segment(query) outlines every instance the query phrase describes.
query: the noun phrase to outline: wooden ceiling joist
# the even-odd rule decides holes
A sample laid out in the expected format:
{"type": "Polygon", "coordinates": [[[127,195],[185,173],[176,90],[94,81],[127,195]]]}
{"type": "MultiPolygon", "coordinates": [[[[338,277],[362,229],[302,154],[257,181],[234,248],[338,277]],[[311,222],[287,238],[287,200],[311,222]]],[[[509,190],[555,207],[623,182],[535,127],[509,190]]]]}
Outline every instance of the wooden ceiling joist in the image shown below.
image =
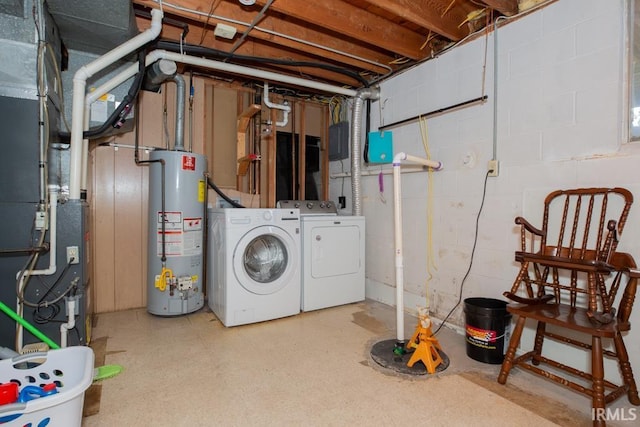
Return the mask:
{"type": "Polygon", "coordinates": [[[365,0],[369,3],[403,18],[424,28],[440,34],[448,38],[453,41],[457,41],[468,35],[468,31],[464,28],[459,26],[466,18],[466,14],[458,13],[458,9],[441,10],[442,8],[438,6],[441,2],[430,0],[422,1],[418,2],[413,0],[365,0]]]}
{"type": "MultiPolygon", "coordinates": [[[[416,33],[385,19],[340,0],[327,0],[312,2],[297,0],[277,0],[269,7],[277,12],[332,30],[338,33],[414,60],[425,57],[419,48],[424,41],[424,36],[416,33]]],[[[267,0],[258,0],[258,4],[264,5],[267,0]]]]}

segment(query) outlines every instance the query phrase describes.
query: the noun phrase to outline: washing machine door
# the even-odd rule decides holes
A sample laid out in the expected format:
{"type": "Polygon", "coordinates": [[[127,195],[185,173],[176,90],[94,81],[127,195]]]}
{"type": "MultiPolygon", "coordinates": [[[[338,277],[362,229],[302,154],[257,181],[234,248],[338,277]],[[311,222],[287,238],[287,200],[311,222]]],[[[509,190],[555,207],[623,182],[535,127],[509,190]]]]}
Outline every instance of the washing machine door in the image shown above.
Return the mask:
{"type": "Polygon", "coordinates": [[[233,256],[233,263],[234,273],[240,285],[250,292],[263,295],[275,293],[292,282],[294,273],[299,272],[296,255],[296,246],[292,237],[284,230],[275,226],[261,226],[251,230],[241,238],[235,248],[233,256]]]}

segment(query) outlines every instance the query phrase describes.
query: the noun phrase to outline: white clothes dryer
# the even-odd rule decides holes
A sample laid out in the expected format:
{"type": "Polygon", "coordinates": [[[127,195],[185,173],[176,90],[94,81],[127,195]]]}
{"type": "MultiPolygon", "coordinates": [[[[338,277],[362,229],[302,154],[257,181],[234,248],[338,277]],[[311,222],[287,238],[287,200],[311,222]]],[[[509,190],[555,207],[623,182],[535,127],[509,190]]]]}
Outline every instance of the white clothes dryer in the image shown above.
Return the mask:
{"type": "Polygon", "coordinates": [[[299,209],[289,209],[209,208],[209,272],[207,280],[208,305],[224,325],[228,327],[264,321],[294,315],[300,313],[301,229],[299,209]]]}
{"type": "Polygon", "coordinates": [[[335,204],[330,201],[300,200],[285,200],[277,202],[280,208],[299,208],[302,227],[302,287],[301,310],[305,312],[362,301],[365,299],[365,216],[338,216],[335,204]]]}

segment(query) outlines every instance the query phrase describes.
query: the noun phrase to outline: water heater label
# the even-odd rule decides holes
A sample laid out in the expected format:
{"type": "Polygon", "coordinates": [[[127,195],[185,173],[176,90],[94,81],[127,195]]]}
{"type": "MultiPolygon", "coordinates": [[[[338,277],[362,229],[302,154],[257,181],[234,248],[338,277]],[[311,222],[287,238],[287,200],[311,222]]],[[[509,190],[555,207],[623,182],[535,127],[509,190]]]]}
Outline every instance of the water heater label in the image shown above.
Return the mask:
{"type": "Polygon", "coordinates": [[[202,228],[202,218],[185,218],[184,223],[184,231],[192,231],[201,230],[202,228]]]}
{"type": "Polygon", "coordinates": [[[199,180],[198,191],[198,202],[200,203],[204,203],[205,199],[206,189],[206,185],[204,180],[199,180]]]}
{"type": "Polygon", "coordinates": [[[189,256],[202,254],[203,227],[203,217],[183,218],[183,212],[165,212],[163,217],[162,212],[158,212],[157,237],[157,256],[162,256],[162,241],[163,243],[162,220],[164,216],[164,226],[165,230],[164,234],[165,256],[170,257],[189,256]]]}
{"type": "Polygon", "coordinates": [[[162,212],[158,212],[158,221],[159,227],[158,225],[159,230],[163,221],[164,216],[165,227],[166,228],[181,228],[182,220],[182,212],[164,212],[163,216],[162,212]]]}
{"type": "Polygon", "coordinates": [[[183,155],[182,158],[182,169],[185,170],[195,171],[196,167],[196,157],[194,156],[183,155]]]}

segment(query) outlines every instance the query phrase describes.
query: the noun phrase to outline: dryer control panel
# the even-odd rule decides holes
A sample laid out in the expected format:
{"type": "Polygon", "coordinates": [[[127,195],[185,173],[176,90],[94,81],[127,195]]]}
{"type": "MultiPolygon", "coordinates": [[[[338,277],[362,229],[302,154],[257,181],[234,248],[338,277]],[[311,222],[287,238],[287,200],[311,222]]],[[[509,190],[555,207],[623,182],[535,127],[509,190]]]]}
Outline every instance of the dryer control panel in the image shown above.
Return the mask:
{"type": "Polygon", "coordinates": [[[337,208],[335,203],[331,201],[307,200],[282,200],[277,203],[277,208],[294,208],[300,210],[300,215],[337,215],[337,208]]]}

